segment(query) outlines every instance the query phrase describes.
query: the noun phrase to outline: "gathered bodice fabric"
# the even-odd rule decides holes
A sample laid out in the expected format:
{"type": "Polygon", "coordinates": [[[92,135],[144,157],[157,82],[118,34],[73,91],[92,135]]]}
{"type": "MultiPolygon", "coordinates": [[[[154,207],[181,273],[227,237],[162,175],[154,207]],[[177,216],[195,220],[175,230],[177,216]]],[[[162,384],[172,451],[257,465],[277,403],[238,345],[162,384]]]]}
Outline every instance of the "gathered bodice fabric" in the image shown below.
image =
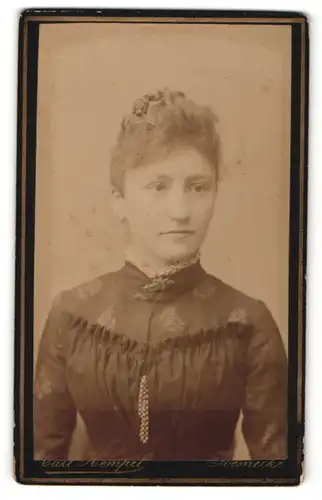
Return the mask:
{"type": "Polygon", "coordinates": [[[265,304],[241,293],[206,272],[198,262],[169,276],[150,279],[133,264],[127,261],[122,269],[99,277],[86,284],[61,293],[54,302],[46,322],[40,344],[36,368],[35,389],[34,452],[38,459],[66,459],[78,412],[85,423],[88,439],[84,460],[95,459],[203,460],[219,458],[232,459],[234,447],[234,433],[241,410],[243,414],[242,428],[252,459],[273,459],[286,457],[287,417],[287,364],[285,351],[277,326],[265,304]],[[139,438],[142,427],[142,414],[138,409],[143,376],[146,394],[146,442],[139,438]]]}

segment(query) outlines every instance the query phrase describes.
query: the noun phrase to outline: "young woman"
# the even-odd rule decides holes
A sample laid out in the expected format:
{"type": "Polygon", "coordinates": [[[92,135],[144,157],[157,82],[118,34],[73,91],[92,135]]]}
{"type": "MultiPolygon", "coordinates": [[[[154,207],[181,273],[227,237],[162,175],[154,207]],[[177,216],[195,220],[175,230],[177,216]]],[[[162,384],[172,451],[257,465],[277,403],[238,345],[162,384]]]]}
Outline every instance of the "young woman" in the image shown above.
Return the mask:
{"type": "Polygon", "coordinates": [[[64,292],[54,302],[46,323],[40,345],[35,382],[35,452],[38,459],[67,459],[78,411],[85,424],[89,442],[83,459],[189,460],[232,459],[234,450],[234,434],[239,415],[243,414],[242,430],[252,459],[279,459],[287,456],[287,361],[281,337],[273,318],[264,303],[249,297],[207,273],[200,263],[199,252],[212,216],[220,171],[220,146],[215,117],[209,109],[195,104],[182,93],[166,90],[146,95],[135,103],[131,113],[123,121],[111,163],[111,180],[115,210],[128,229],[130,242],[124,266],[119,271],[103,275],[86,284],[64,292]]]}

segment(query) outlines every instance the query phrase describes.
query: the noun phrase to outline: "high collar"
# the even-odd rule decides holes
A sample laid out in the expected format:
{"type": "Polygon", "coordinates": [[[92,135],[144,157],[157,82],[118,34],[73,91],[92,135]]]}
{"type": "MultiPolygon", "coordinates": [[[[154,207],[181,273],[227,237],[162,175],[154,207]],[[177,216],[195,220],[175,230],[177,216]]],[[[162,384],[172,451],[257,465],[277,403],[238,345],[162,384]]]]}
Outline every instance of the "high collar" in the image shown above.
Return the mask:
{"type": "Polygon", "coordinates": [[[178,269],[173,268],[164,273],[154,277],[149,277],[132,262],[126,260],[123,267],[120,271],[124,276],[127,285],[137,298],[141,298],[145,300],[154,301],[169,301],[173,299],[198,285],[207,274],[202,267],[199,260],[192,264],[178,269]]]}

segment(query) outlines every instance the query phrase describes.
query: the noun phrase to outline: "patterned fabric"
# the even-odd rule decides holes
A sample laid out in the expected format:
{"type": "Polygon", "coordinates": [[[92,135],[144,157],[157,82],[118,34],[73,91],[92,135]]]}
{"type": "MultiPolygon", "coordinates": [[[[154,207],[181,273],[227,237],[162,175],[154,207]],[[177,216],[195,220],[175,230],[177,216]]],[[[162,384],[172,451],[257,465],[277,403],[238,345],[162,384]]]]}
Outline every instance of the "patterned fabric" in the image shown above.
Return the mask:
{"type": "Polygon", "coordinates": [[[287,456],[287,362],[283,343],[275,322],[265,304],[245,295],[206,273],[199,262],[177,270],[156,288],[154,278],[150,278],[128,261],[120,271],[104,275],[90,283],[62,293],[60,299],[54,302],[45,325],[40,345],[35,380],[35,456],[45,459],[67,459],[78,412],[85,424],[89,442],[84,459],[141,459],[148,456],[155,460],[185,460],[230,459],[233,454],[235,428],[241,411],[243,415],[242,428],[252,459],[279,459],[287,456]]]}
{"type": "Polygon", "coordinates": [[[102,325],[106,328],[112,331],[115,327],[116,321],[115,315],[115,311],[114,307],[110,306],[108,306],[99,317],[97,321],[98,323],[102,325]]]}
{"type": "Polygon", "coordinates": [[[35,385],[35,397],[40,400],[51,393],[53,390],[52,383],[49,375],[46,376],[45,366],[43,365],[39,371],[35,385]]]}
{"type": "Polygon", "coordinates": [[[247,324],[247,314],[246,310],[241,308],[236,308],[238,309],[234,309],[230,314],[228,318],[228,322],[235,323],[243,324],[247,324]]]}
{"type": "Polygon", "coordinates": [[[163,328],[164,330],[165,336],[172,336],[172,335],[176,336],[180,333],[182,334],[185,330],[186,326],[183,320],[174,306],[168,306],[163,309],[158,318],[160,325],[160,329],[163,328]]]}

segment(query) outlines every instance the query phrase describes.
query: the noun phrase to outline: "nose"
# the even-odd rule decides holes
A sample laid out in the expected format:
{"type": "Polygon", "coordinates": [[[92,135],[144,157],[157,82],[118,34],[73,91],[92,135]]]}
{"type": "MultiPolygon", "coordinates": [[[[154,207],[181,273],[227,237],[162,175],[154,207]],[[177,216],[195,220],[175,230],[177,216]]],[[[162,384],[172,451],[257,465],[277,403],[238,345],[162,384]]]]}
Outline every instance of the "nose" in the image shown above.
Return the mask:
{"type": "Polygon", "coordinates": [[[187,197],[184,191],[179,189],[177,190],[173,190],[167,201],[168,212],[171,219],[179,222],[183,223],[188,221],[190,217],[188,202],[187,197]]]}

